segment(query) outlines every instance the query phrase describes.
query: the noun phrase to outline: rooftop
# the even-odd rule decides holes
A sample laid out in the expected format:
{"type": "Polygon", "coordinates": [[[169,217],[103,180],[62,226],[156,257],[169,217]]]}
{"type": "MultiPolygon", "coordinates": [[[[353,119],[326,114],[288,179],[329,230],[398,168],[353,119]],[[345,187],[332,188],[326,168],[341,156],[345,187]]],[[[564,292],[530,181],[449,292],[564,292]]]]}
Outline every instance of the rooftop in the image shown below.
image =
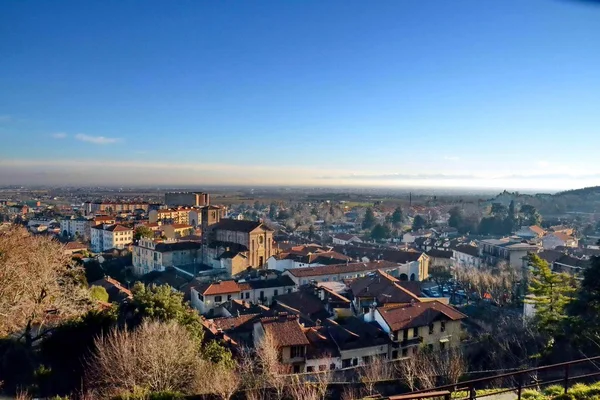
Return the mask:
{"type": "Polygon", "coordinates": [[[338,264],[314,267],[299,268],[289,269],[287,272],[296,277],[306,277],[328,275],[332,275],[356,272],[365,272],[379,269],[394,268],[398,266],[397,263],[386,261],[373,261],[375,262],[362,263],[364,262],[354,263],[338,264]]]}
{"type": "Polygon", "coordinates": [[[455,309],[438,301],[431,301],[393,307],[380,307],[377,309],[385,321],[390,327],[394,331],[416,327],[427,326],[431,323],[438,320],[449,320],[456,321],[467,317],[455,309]]]}

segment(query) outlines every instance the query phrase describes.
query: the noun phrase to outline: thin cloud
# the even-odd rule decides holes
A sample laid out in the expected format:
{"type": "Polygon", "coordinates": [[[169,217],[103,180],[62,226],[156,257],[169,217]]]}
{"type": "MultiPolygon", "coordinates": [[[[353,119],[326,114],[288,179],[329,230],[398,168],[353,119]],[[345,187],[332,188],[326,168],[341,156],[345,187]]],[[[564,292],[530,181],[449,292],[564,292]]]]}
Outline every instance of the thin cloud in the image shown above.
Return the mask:
{"type": "Polygon", "coordinates": [[[117,138],[112,138],[101,136],[92,136],[84,134],[77,134],[76,136],[75,134],[75,139],[81,141],[100,145],[113,144],[121,141],[121,139],[117,138]]]}
{"type": "Polygon", "coordinates": [[[55,139],[63,139],[67,138],[68,135],[66,133],[62,132],[57,132],[59,133],[53,133],[51,136],[55,139]]]}
{"type": "Polygon", "coordinates": [[[454,161],[455,162],[460,160],[460,158],[456,156],[446,156],[445,155],[444,160],[450,161],[454,161]]]}

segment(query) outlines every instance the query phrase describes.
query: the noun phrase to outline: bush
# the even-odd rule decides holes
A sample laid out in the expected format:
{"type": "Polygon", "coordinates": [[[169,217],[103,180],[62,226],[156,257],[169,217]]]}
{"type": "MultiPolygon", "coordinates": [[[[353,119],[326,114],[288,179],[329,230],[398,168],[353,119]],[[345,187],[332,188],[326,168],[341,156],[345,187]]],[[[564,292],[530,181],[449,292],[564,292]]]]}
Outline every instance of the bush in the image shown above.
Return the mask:
{"type": "Polygon", "coordinates": [[[548,398],[541,393],[535,390],[529,389],[527,389],[522,392],[521,398],[524,400],[547,400],[548,398]]]}
{"type": "MultiPolygon", "coordinates": [[[[562,394],[552,397],[552,400],[574,400],[574,396],[570,393],[564,394],[563,392],[562,394]]],[[[564,389],[563,390],[564,392],[564,389]]]]}
{"type": "Polygon", "coordinates": [[[564,394],[564,387],[560,385],[552,385],[543,389],[542,393],[547,396],[554,397],[564,394]]]}
{"type": "Polygon", "coordinates": [[[124,395],[113,398],[113,400],[181,400],[185,398],[181,393],[168,391],[164,391],[162,392],[154,392],[150,393],[140,392],[140,393],[124,395]]]}

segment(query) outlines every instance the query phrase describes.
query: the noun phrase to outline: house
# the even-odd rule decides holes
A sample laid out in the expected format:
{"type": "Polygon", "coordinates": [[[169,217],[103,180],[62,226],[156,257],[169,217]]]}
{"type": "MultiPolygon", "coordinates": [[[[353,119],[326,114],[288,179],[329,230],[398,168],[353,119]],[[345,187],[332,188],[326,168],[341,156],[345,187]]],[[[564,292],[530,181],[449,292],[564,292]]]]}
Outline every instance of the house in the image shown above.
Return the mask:
{"type": "Polygon", "coordinates": [[[202,314],[206,314],[228,300],[237,299],[241,299],[241,290],[237,282],[230,280],[225,281],[219,281],[211,283],[205,283],[195,282],[190,287],[190,295],[191,305],[202,314]]]}
{"type": "Polygon", "coordinates": [[[524,259],[531,253],[537,253],[539,249],[538,245],[533,245],[526,242],[522,242],[520,238],[504,238],[500,239],[490,239],[479,241],[479,254],[483,262],[490,265],[495,265],[499,262],[505,262],[515,268],[522,268],[524,265],[524,259]]]}
{"type": "Polygon", "coordinates": [[[552,232],[545,235],[542,239],[542,245],[544,249],[554,249],[559,246],[575,248],[578,247],[578,240],[574,237],[570,235],[560,232],[552,232]]]}
{"type": "Polygon", "coordinates": [[[454,265],[458,267],[470,267],[481,268],[481,259],[479,256],[479,252],[478,247],[467,244],[459,244],[451,248],[454,265]]]}
{"type": "Polygon", "coordinates": [[[585,269],[587,269],[590,265],[590,260],[577,258],[569,255],[563,254],[562,256],[556,259],[550,264],[554,272],[563,272],[568,273],[572,275],[581,275],[585,269]]]}
{"type": "Polygon", "coordinates": [[[241,299],[252,304],[260,304],[269,305],[278,295],[289,294],[296,290],[295,282],[287,276],[281,276],[276,278],[266,279],[241,280],[237,282],[241,292],[241,299]]]}
{"type": "Polygon", "coordinates": [[[164,225],[161,228],[164,236],[169,239],[178,239],[189,235],[193,233],[194,229],[191,225],[183,223],[178,224],[174,224],[164,225]]]}
{"type": "Polygon", "coordinates": [[[205,247],[203,262],[216,268],[222,268],[231,265],[231,275],[235,275],[248,268],[263,268],[268,258],[275,254],[276,249],[273,239],[273,230],[259,221],[254,221],[224,219],[211,226],[208,236],[208,242],[205,247]],[[242,256],[234,260],[240,252],[242,256]]]}
{"type": "Polygon", "coordinates": [[[330,248],[326,248],[316,245],[303,245],[301,246],[294,246],[289,249],[278,254],[272,255],[267,261],[268,269],[282,271],[289,269],[338,264],[353,261],[350,257],[335,251],[330,248]]]}
{"type": "Polygon", "coordinates": [[[347,245],[351,243],[360,243],[364,242],[357,236],[352,234],[342,233],[340,233],[333,236],[333,244],[336,245],[347,245]]]}
{"type": "Polygon", "coordinates": [[[406,274],[411,281],[421,281],[427,279],[429,275],[429,271],[430,259],[425,253],[416,251],[405,251],[386,248],[350,246],[337,246],[333,248],[339,252],[358,260],[366,262],[381,260],[393,262],[398,264],[398,275],[406,274]]]}
{"type": "Polygon", "coordinates": [[[122,249],[133,242],[133,229],[122,225],[116,224],[112,225],[102,224],[91,228],[91,247],[92,251],[97,253],[113,249],[122,249]]]}
{"type": "Polygon", "coordinates": [[[372,307],[369,313],[365,314],[365,321],[370,322],[375,321],[392,338],[392,359],[409,357],[417,351],[421,345],[433,350],[441,350],[458,347],[460,343],[461,322],[466,316],[450,306],[437,301],[429,302],[419,302],[392,307],[372,307]]]}
{"type": "Polygon", "coordinates": [[[116,218],[112,216],[102,215],[97,215],[91,220],[93,221],[91,225],[92,226],[94,226],[102,224],[108,224],[108,225],[117,223],[116,222],[116,218]]]}
{"type": "Polygon", "coordinates": [[[409,304],[412,302],[420,302],[419,297],[409,290],[403,287],[400,280],[382,271],[377,271],[364,277],[358,278],[351,282],[349,286],[354,299],[353,304],[354,308],[358,314],[367,313],[373,304],[380,306],[384,305],[388,306],[402,304],[409,304]]]}
{"type": "Polygon", "coordinates": [[[171,267],[181,270],[187,271],[194,270],[194,266],[198,266],[201,255],[201,243],[190,241],[178,241],[173,239],[161,241],[147,238],[142,238],[133,246],[132,259],[132,264],[134,268],[134,274],[140,276],[148,273],[152,271],[164,271],[166,268],[171,267]]]}
{"type": "Polygon", "coordinates": [[[562,233],[568,235],[573,235],[574,233],[574,229],[564,225],[558,225],[554,226],[551,226],[548,230],[549,232],[562,233]]]}
{"type": "Polygon", "coordinates": [[[81,237],[86,240],[90,239],[91,232],[90,232],[92,221],[83,217],[67,219],[60,220],[60,227],[61,235],[64,237],[74,238],[75,237],[81,237]]]}
{"type": "Polygon", "coordinates": [[[75,254],[73,253],[78,253],[83,252],[88,250],[88,246],[82,243],[78,242],[69,242],[67,243],[66,243],[63,249],[64,254],[71,255],[75,254]]]}
{"type": "Polygon", "coordinates": [[[380,269],[384,270],[389,273],[397,274],[399,264],[386,261],[376,261],[372,262],[365,262],[338,264],[316,267],[298,268],[285,271],[283,275],[289,276],[298,286],[307,284],[312,281],[319,282],[342,281],[342,280],[356,278],[376,271],[380,269]]]}
{"type": "Polygon", "coordinates": [[[430,266],[444,267],[449,268],[453,265],[453,252],[444,250],[432,249],[426,252],[426,253],[430,260],[430,266]]]}
{"type": "Polygon", "coordinates": [[[424,237],[431,237],[434,233],[430,230],[418,230],[420,231],[412,232],[408,232],[403,235],[402,242],[405,243],[414,243],[414,242],[417,238],[424,237]]]}
{"type": "Polygon", "coordinates": [[[98,286],[103,287],[107,291],[109,298],[109,302],[123,302],[127,300],[132,298],[132,292],[128,289],[122,286],[120,282],[108,276],[93,282],[89,286],[98,286]]]}
{"type": "Polygon", "coordinates": [[[312,325],[318,324],[324,320],[330,318],[333,314],[330,304],[324,300],[322,293],[317,286],[311,285],[307,285],[300,288],[300,290],[280,295],[276,297],[272,309],[290,314],[298,315],[305,324],[312,325]]]}
{"type": "Polygon", "coordinates": [[[531,225],[533,226],[522,226],[515,234],[515,235],[524,239],[528,239],[528,240],[540,238],[546,234],[545,230],[539,226],[535,225],[531,225]]]}
{"type": "Polygon", "coordinates": [[[255,323],[253,334],[255,347],[259,347],[261,342],[266,334],[270,336],[278,350],[280,362],[291,372],[296,373],[301,373],[305,371],[307,348],[311,343],[307,338],[304,330],[299,321],[297,316],[282,313],[274,317],[266,317],[255,323]]]}

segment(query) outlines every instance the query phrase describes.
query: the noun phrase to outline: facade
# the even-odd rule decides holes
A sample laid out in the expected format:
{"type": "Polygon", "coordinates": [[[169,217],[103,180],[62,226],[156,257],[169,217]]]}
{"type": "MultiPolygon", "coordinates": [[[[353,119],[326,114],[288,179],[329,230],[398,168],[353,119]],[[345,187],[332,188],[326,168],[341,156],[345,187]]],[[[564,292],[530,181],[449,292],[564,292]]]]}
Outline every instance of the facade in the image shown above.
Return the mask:
{"type": "Polygon", "coordinates": [[[539,249],[538,246],[516,240],[512,238],[505,238],[501,239],[494,239],[482,240],[479,244],[479,254],[483,262],[490,265],[494,265],[500,262],[505,262],[515,268],[522,268],[524,265],[524,259],[531,253],[537,253],[539,249]]]}
{"type": "Polygon", "coordinates": [[[311,267],[328,265],[352,262],[352,258],[337,252],[330,249],[316,248],[313,246],[299,246],[288,251],[271,256],[267,261],[268,268],[273,270],[284,271],[289,269],[311,267]]]}
{"type": "Polygon", "coordinates": [[[99,213],[105,213],[109,214],[125,212],[132,212],[136,210],[143,210],[144,212],[148,212],[150,208],[149,204],[145,202],[86,202],[84,205],[84,209],[87,215],[91,215],[99,213]]]}
{"type": "Polygon", "coordinates": [[[352,243],[360,243],[364,242],[357,236],[352,234],[341,233],[333,236],[333,244],[336,245],[346,245],[352,243]]]}
{"type": "Polygon", "coordinates": [[[364,317],[367,322],[375,321],[392,339],[391,359],[409,357],[417,351],[421,345],[433,350],[441,350],[458,347],[460,343],[461,322],[466,316],[450,306],[437,301],[431,301],[393,307],[383,307],[373,308],[364,317]]]}
{"type": "Polygon", "coordinates": [[[197,242],[179,242],[175,240],[157,241],[146,238],[141,238],[133,248],[132,257],[132,262],[134,269],[134,273],[139,276],[146,274],[153,271],[164,271],[167,267],[182,268],[196,265],[200,261],[201,244],[197,242]]]}
{"type": "Polygon", "coordinates": [[[209,205],[210,201],[208,193],[198,192],[166,192],[165,195],[165,203],[168,207],[191,206],[204,206],[209,205]]]}
{"type": "Polygon", "coordinates": [[[203,262],[216,268],[230,268],[232,276],[248,268],[263,268],[269,257],[275,253],[275,248],[273,240],[273,230],[260,222],[254,221],[223,219],[218,223],[211,226],[205,249],[203,262]]]}
{"type": "Polygon", "coordinates": [[[191,306],[196,309],[202,314],[206,314],[217,307],[221,306],[221,304],[230,300],[238,300],[241,296],[241,290],[237,282],[231,280],[208,283],[201,283],[193,284],[190,289],[190,294],[191,306]]]}
{"type": "Polygon", "coordinates": [[[287,276],[282,276],[277,278],[245,281],[239,281],[238,285],[241,291],[241,299],[252,304],[257,304],[270,305],[275,297],[286,293],[290,293],[296,290],[294,282],[287,276]]]}
{"type": "Polygon", "coordinates": [[[338,264],[315,267],[299,268],[288,270],[283,273],[284,276],[289,276],[297,286],[308,284],[313,281],[318,282],[330,282],[339,281],[361,277],[379,270],[382,270],[391,275],[397,275],[399,265],[393,262],[381,261],[374,261],[376,262],[338,264]]]}
{"type": "Polygon", "coordinates": [[[111,249],[122,249],[133,242],[133,229],[118,224],[112,225],[101,224],[103,225],[98,225],[91,228],[91,250],[97,253],[110,250],[111,249]]]}
{"type": "Polygon", "coordinates": [[[481,268],[481,259],[479,256],[479,252],[477,247],[466,244],[462,245],[458,245],[452,248],[452,250],[454,261],[454,265],[458,267],[468,267],[481,268]]]}
{"type": "Polygon", "coordinates": [[[151,223],[170,224],[185,224],[190,225],[195,228],[200,227],[205,231],[211,226],[219,222],[226,212],[226,209],[222,207],[212,206],[203,206],[201,207],[179,207],[156,210],[151,210],[148,215],[149,221],[151,223]]]}
{"type": "Polygon", "coordinates": [[[523,226],[514,234],[524,239],[536,239],[542,237],[546,233],[544,229],[536,225],[531,225],[533,226],[523,226]]]}
{"type": "Polygon", "coordinates": [[[64,219],[60,221],[60,227],[61,235],[65,237],[71,237],[80,236],[86,240],[90,240],[91,230],[90,232],[92,221],[84,218],[80,218],[68,219],[64,219]]]}
{"type": "Polygon", "coordinates": [[[185,224],[171,224],[169,225],[162,225],[161,229],[164,235],[168,239],[178,239],[189,235],[193,233],[194,229],[191,225],[185,224]]]}
{"type": "Polygon", "coordinates": [[[542,238],[542,244],[543,248],[549,250],[554,249],[560,246],[565,247],[574,248],[578,247],[578,240],[572,236],[561,232],[553,232],[548,234],[542,238]]]}

